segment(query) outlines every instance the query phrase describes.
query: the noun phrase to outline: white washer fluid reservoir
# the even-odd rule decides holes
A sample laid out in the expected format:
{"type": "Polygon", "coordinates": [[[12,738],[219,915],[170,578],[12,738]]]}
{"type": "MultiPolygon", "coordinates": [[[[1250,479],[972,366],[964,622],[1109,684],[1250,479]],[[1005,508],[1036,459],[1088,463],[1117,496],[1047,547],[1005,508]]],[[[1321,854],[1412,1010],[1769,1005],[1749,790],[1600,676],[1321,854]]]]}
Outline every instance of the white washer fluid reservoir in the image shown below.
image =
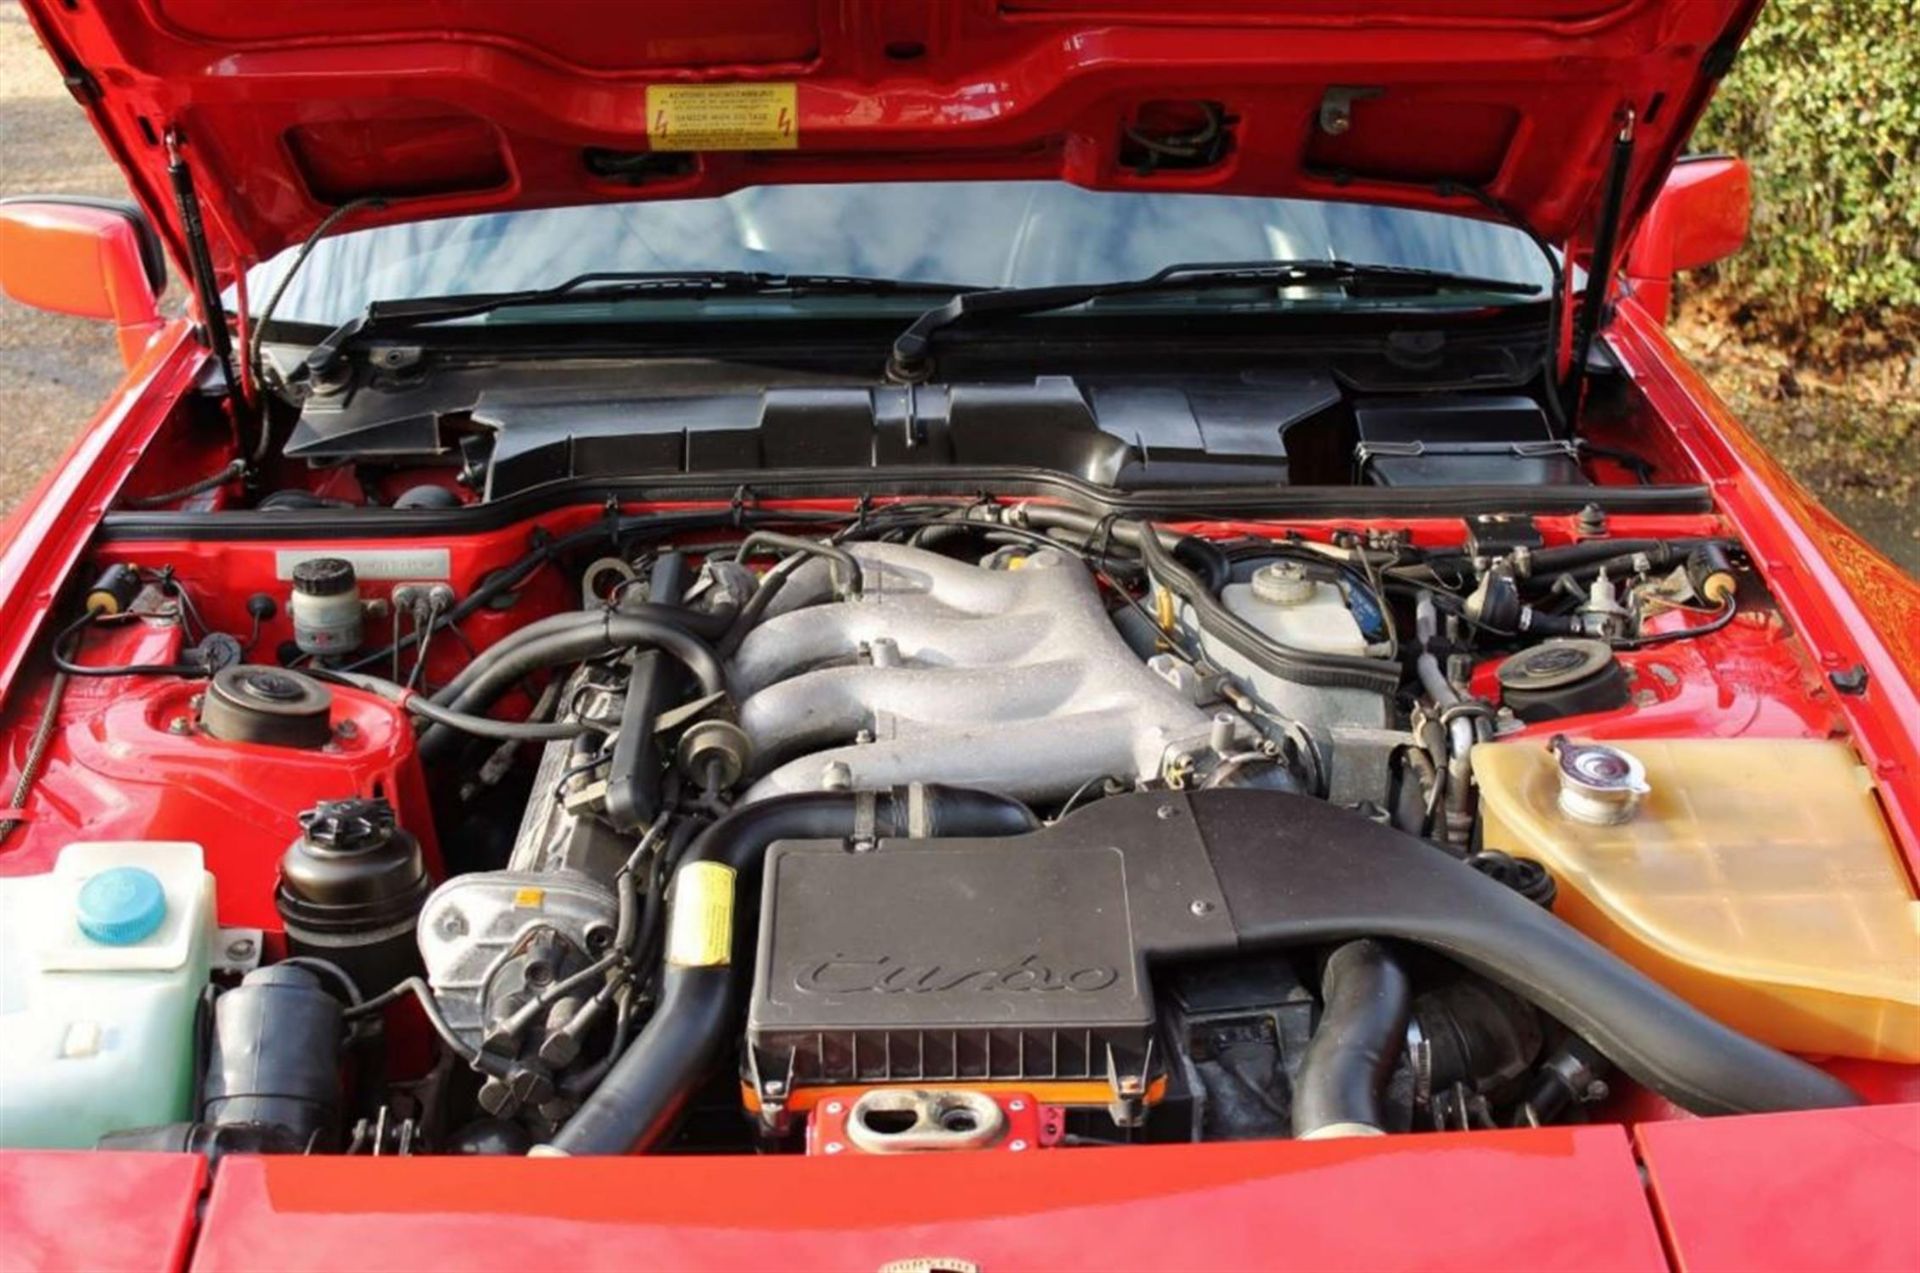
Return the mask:
{"type": "Polygon", "coordinates": [[[215,929],[214,884],[197,843],[77,842],[62,849],[50,874],[0,878],[0,1147],[89,1148],[105,1132],[189,1120],[193,1115],[196,1006],[207,985],[215,929]]]}

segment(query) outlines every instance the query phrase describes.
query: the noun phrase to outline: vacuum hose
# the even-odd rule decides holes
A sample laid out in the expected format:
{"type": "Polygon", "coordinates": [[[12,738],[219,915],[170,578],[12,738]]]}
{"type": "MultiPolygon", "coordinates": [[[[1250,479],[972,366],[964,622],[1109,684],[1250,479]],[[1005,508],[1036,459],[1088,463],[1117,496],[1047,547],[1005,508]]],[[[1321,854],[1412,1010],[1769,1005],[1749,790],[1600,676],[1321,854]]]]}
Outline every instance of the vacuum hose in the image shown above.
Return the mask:
{"type": "Polygon", "coordinates": [[[804,793],[764,800],[737,810],[712,825],[690,847],[675,875],[660,1003],[653,1016],[593,1094],[536,1155],[621,1154],[652,1149],[666,1137],[688,1098],[709,1074],[715,1058],[736,1026],[733,1006],[738,980],[732,919],[742,884],[756,873],[770,845],[780,840],[864,837],[994,837],[1023,834],[1040,825],[1030,810],[1017,800],[982,791],[938,786],[918,786],[891,793],[804,793]]]}

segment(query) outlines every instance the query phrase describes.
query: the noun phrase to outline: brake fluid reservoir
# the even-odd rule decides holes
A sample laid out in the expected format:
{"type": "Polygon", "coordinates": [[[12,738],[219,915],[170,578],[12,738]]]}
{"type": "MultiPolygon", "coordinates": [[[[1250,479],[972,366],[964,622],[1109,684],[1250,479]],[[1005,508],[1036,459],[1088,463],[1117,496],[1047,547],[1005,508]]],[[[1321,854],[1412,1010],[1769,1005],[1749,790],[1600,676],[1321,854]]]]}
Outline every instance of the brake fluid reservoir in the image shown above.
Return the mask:
{"type": "Polygon", "coordinates": [[[98,842],[67,845],[49,874],[0,878],[0,1147],[90,1148],[104,1132],[186,1120],[194,1114],[195,1012],[208,980],[214,925],[214,883],[197,844],[159,842],[98,842]]]}
{"type": "Polygon", "coordinates": [[[1760,1040],[1797,1052],[1920,1062],[1920,907],[1864,771],[1846,742],[1825,740],[1625,740],[1604,748],[1538,740],[1485,743],[1472,750],[1486,847],[1539,859],[1559,884],[1556,914],[1714,1017],[1760,1040]],[[1567,790],[1619,771],[1635,789],[1615,822],[1592,814],[1593,791],[1567,790]]]}

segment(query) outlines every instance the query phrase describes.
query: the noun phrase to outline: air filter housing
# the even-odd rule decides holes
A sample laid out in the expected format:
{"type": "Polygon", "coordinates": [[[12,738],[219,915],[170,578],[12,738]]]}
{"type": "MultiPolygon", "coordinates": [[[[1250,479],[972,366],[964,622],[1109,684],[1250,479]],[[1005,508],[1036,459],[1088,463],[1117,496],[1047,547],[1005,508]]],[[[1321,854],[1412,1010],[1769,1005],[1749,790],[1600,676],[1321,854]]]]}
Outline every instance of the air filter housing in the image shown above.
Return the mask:
{"type": "Polygon", "coordinates": [[[833,841],[774,844],[767,862],[757,966],[749,1018],[749,1076],[764,1110],[808,1108],[810,1089],[892,1083],[1076,1084],[1090,1103],[1129,1104],[1146,1093],[1154,1018],[1144,966],[1131,933],[1123,855],[1113,846],[1060,844],[1043,851],[1019,840],[895,842],[858,854],[833,841]]]}

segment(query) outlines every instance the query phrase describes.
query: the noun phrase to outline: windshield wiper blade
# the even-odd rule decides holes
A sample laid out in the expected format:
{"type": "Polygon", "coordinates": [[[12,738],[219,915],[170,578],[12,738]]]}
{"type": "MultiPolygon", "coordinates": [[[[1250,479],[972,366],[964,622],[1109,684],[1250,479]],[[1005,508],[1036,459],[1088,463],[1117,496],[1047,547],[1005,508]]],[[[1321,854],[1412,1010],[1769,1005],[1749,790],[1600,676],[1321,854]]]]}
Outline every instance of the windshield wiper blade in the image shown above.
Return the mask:
{"type": "Polygon", "coordinates": [[[1539,295],[1540,285],[1415,267],[1354,263],[1331,258],[1323,259],[1174,264],[1143,278],[1095,283],[964,291],[918,317],[894,342],[886,371],[891,380],[910,382],[925,379],[929,368],[928,358],[934,334],[961,321],[984,316],[1015,317],[1071,308],[1105,297],[1258,287],[1340,286],[1357,295],[1430,295],[1446,292],[1477,292],[1522,296],[1539,295]]]}
{"type": "Polygon", "coordinates": [[[730,270],[637,272],[605,271],[582,274],[548,288],[374,301],[363,312],[333,330],[311,349],[303,363],[310,377],[328,372],[338,361],[344,348],[359,337],[488,314],[505,309],[663,297],[702,297],[720,295],[872,295],[913,294],[956,295],[979,289],[944,282],[855,275],[730,270]]]}

